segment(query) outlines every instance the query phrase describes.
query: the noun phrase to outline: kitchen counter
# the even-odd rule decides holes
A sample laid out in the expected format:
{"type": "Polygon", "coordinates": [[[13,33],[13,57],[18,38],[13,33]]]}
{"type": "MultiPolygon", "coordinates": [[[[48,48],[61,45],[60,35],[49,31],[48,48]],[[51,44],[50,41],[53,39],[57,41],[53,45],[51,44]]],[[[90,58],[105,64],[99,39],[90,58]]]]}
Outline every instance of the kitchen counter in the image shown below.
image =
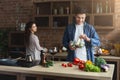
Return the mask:
{"type": "MultiPolygon", "coordinates": [[[[43,76],[52,76],[54,78],[56,75],[59,79],[59,77],[70,78],[84,79],[87,80],[85,79],[96,80],[112,80],[114,70],[114,66],[113,64],[109,64],[110,66],[110,68],[108,72],[87,72],[79,70],[77,66],[70,67],[66,67],[66,68],[61,66],[61,64],[64,62],[56,62],[55,61],[54,66],[49,66],[51,67],[47,68],[40,66],[40,65],[29,68],[18,67],[6,66],[0,66],[0,74],[15,75],[17,76],[17,80],[25,80],[25,75],[32,74],[32,75],[36,75],[38,77],[37,80],[39,77],[39,80],[43,80],[42,77],[43,76]]],[[[66,80],[68,80],[67,78],[66,80]]]]}
{"type": "MultiPolygon", "coordinates": [[[[115,64],[115,65],[114,78],[113,76],[114,80],[120,80],[120,57],[108,55],[104,56],[103,55],[99,57],[101,57],[104,58],[107,62],[111,64],[115,64]]],[[[54,58],[55,56],[55,60],[61,61],[66,60],[67,52],[64,52],[60,53],[55,54],[54,58]]],[[[51,54],[47,54],[47,58],[50,59],[52,58],[51,54]]]]}
{"type": "Polygon", "coordinates": [[[120,57],[114,56],[108,55],[110,56],[99,56],[105,59],[113,59],[120,60],[120,57]]]}
{"type": "MultiPolygon", "coordinates": [[[[63,53],[58,53],[53,56],[58,59],[60,62],[61,60],[62,59],[66,59],[67,53],[68,52],[61,52],[63,53]]],[[[106,56],[99,56],[105,59],[113,59],[120,60],[120,57],[108,55],[106,56]]],[[[47,57],[50,58],[52,57],[52,55],[48,53],[47,52],[47,57]]]]}

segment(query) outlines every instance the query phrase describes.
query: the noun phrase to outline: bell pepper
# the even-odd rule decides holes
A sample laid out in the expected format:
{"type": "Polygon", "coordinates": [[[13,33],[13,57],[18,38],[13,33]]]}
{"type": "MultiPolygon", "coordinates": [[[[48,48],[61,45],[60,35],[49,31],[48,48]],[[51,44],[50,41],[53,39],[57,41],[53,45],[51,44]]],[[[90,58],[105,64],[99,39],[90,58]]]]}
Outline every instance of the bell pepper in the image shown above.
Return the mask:
{"type": "Polygon", "coordinates": [[[85,62],[88,64],[93,64],[92,61],[88,60],[85,62]]]}

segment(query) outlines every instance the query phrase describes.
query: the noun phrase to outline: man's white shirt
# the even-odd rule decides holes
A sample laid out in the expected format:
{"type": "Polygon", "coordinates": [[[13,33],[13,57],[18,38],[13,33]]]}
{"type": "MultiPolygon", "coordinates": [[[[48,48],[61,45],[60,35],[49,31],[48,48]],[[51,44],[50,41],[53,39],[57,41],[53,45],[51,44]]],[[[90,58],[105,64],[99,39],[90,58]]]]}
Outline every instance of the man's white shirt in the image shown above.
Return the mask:
{"type": "MultiPolygon", "coordinates": [[[[85,60],[87,60],[87,56],[86,47],[84,46],[80,48],[76,48],[75,52],[75,56],[81,60],[87,61],[85,60]]],[[[76,29],[75,34],[74,41],[77,42],[80,36],[80,35],[84,34],[84,30],[83,29],[84,25],[83,24],[79,25],[76,24],[76,29]]],[[[83,39],[82,38],[83,43],[85,43],[83,39]]]]}

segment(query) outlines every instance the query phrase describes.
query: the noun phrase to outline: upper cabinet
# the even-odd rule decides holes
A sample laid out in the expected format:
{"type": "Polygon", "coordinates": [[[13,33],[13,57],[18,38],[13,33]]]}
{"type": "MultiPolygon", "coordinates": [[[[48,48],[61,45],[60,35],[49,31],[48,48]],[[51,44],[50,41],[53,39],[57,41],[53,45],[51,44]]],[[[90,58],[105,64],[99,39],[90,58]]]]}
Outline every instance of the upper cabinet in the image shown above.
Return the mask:
{"type": "Polygon", "coordinates": [[[114,14],[114,10],[115,6],[114,8],[115,4],[115,1],[113,0],[93,0],[93,9],[92,7],[93,13],[92,11],[93,17],[93,24],[96,28],[101,29],[114,29],[115,24],[114,23],[114,18],[115,18],[114,14]]]}
{"type": "Polygon", "coordinates": [[[114,21],[115,16],[114,15],[115,9],[114,11],[115,1],[113,0],[34,0],[34,18],[37,23],[38,27],[42,28],[63,29],[68,25],[68,24],[73,22],[76,8],[78,7],[87,9],[87,13],[86,22],[90,23],[90,24],[94,25],[95,28],[100,29],[114,29],[115,24],[114,21]]]}

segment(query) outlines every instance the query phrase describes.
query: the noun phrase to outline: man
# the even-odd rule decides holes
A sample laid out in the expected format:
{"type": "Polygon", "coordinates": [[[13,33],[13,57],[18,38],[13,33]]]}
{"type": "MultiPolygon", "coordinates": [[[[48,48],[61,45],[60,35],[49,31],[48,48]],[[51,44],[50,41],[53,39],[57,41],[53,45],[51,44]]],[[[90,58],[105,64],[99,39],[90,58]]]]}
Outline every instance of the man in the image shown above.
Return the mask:
{"type": "Polygon", "coordinates": [[[94,62],[94,58],[93,49],[94,46],[100,46],[100,41],[98,35],[93,26],[85,22],[86,14],[86,10],[84,9],[79,9],[81,10],[77,10],[75,14],[75,22],[67,26],[64,33],[63,40],[63,46],[67,48],[68,50],[67,61],[68,61],[72,62],[76,57],[80,59],[85,61],[90,60],[93,62],[94,62]],[[81,47],[72,47],[70,44],[71,41],[77,42],[79,40],[80,38],[80,40],[84,45],[81,47]]]}

